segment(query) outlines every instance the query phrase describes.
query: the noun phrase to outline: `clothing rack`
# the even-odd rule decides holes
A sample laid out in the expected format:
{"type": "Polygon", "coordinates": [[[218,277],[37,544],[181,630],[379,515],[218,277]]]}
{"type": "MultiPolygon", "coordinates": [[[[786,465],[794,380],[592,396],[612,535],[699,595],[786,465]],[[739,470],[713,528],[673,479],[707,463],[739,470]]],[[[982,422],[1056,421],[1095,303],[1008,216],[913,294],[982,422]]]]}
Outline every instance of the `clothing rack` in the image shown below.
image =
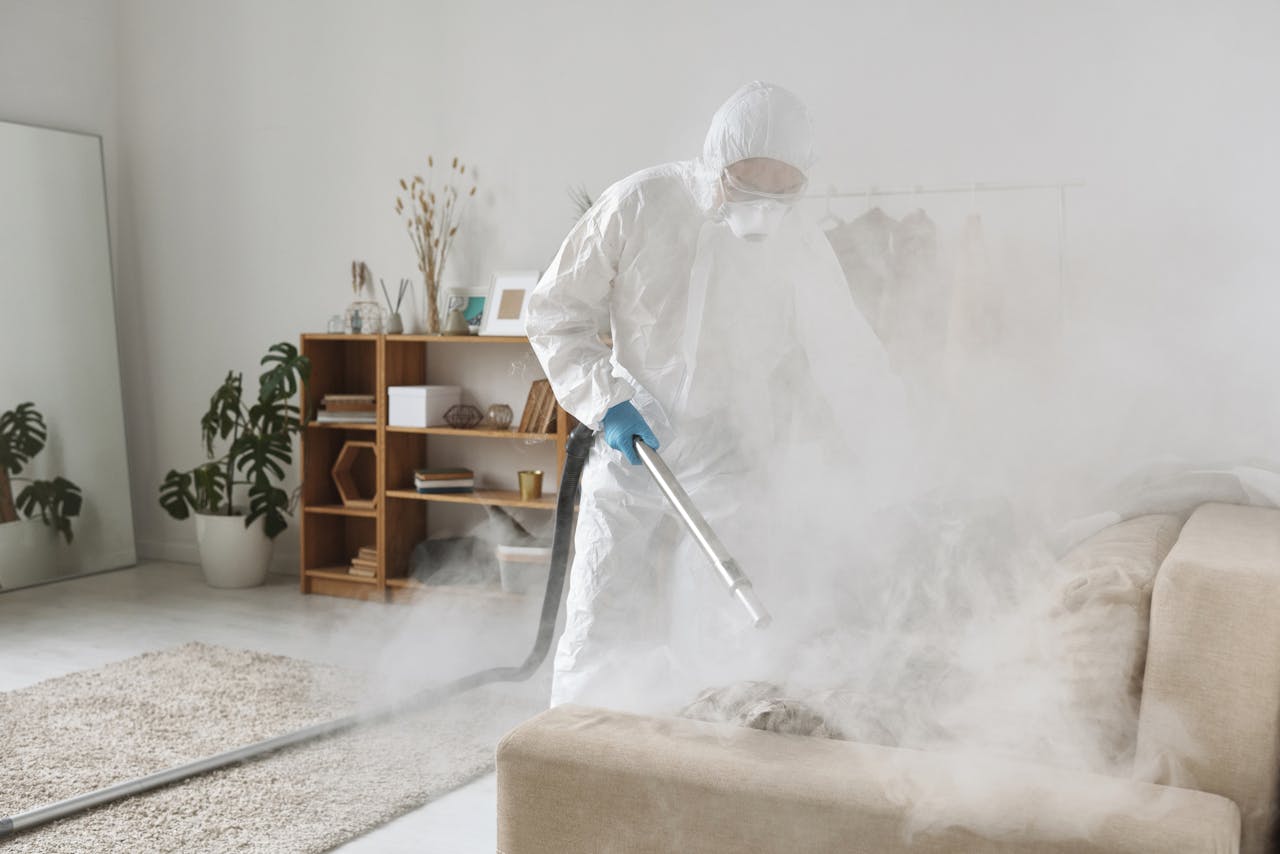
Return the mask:
{"type": "Polygon", "coordinates": [[[988,182],[931,186],[916,185],[912,186],[890,187],[869,186],[861,189],[838,191],[833,187],[826,193],[812,193],[805,195],[807,199],[848,198],[863,198],[892,195],[927,195],[957,193],[998,192],[1032,190],[1056,190],[1064,194],[1067,189],[1085,187],[1085,182],[1073,181],[1060,182],[1026,183],[988,182]]]}
{"type": "Polygon", "coordinates": [[[825,200],[829,203],[832,198],[869,198],[896,195],[929,195],[967,193],[974,197],[978,193],[1021,191],[1056,191],[1058,197],[1059,323],[1065,322],[1067,265],[1065,248],[1067,236],[1067,190],[1086,187],[1084,181],[1061,181],[1028,183],[1010,182],[972,182],[968,184],[959,184],[928,186],[919,185],[895,187],[880,187],[874,185],[854,190],[838,190],[833,186],[825,193],[808,193],[803,198],[811,200],[825,200]]]}

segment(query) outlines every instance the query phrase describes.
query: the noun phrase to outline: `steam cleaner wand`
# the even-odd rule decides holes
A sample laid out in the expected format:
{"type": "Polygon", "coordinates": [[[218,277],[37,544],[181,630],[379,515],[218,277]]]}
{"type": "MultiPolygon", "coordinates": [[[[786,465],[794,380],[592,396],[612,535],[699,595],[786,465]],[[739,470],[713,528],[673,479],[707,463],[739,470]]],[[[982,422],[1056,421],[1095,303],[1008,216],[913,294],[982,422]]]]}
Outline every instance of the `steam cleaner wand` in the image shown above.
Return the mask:
{"type": "Polygon", "coordinates": [[[755,593],[752,583],[703,517],[657,452],[636,435],[633,442],[637,454],[677,512],[698,544],[709,558],[718,576],[727,587],[730,593],[743,607],[756,628],[767,628],[773,620],[755,593]]]}

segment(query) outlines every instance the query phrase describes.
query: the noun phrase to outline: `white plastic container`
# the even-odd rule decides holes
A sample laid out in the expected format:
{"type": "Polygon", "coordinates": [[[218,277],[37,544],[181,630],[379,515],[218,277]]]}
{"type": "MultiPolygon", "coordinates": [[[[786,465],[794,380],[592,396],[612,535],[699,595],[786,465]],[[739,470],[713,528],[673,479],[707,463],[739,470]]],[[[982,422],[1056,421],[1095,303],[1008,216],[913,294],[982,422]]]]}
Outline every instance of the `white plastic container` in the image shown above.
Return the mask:
{"type": "Polygon", "coordinates": [[[388,386],[388,426],[413,427],[424,427],[447,426],[443,416],[449,409],[461,402],[461,389],[457,386],[425,386],[388,386]]]}
{"type": "Polygon", "coordinates": [[[550,547],[522,547],[498,545],[495,550],[499,565],[502,589],[507,592],[520,594],[529,593],[539,593],[544,590],[548,581],[552,551],[550,547]]]}

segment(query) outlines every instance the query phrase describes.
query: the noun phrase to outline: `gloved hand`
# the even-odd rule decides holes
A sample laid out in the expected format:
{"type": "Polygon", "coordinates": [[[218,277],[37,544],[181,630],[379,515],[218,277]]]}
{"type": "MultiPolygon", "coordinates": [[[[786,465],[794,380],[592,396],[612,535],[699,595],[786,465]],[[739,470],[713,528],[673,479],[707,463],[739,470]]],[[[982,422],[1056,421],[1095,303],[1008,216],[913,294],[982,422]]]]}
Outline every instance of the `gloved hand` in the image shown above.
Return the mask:
{"type": "Polygon", "coordinates": [[[641,461],[634,448],[634,437],[638,437],[656,451],[659,447],[658,440],[645,420],[631,402],[627,401],[611,407],[604,416],[602,423],[605,439],[609,446],[623,453],[629,462],[634,465],[639,465],[641,461]]]}

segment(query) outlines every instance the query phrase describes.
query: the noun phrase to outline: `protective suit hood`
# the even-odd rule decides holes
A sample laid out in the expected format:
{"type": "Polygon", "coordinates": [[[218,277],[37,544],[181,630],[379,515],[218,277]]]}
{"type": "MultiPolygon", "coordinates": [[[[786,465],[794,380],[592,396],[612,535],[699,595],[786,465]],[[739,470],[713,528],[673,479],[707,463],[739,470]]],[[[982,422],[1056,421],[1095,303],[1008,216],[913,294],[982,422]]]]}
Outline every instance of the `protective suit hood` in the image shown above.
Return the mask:
{"type": "Polygon", "coordinates": [[[754,81],[741,87],[716,111],[704,142],[701,163],[709,178],[717,179],[724,167],[748,158],[769,158],[783,162],[807,174],[814,162],[813,132],[810,114],[803,102],[793,93],[782,87],[758,81],[754,81]]]}

